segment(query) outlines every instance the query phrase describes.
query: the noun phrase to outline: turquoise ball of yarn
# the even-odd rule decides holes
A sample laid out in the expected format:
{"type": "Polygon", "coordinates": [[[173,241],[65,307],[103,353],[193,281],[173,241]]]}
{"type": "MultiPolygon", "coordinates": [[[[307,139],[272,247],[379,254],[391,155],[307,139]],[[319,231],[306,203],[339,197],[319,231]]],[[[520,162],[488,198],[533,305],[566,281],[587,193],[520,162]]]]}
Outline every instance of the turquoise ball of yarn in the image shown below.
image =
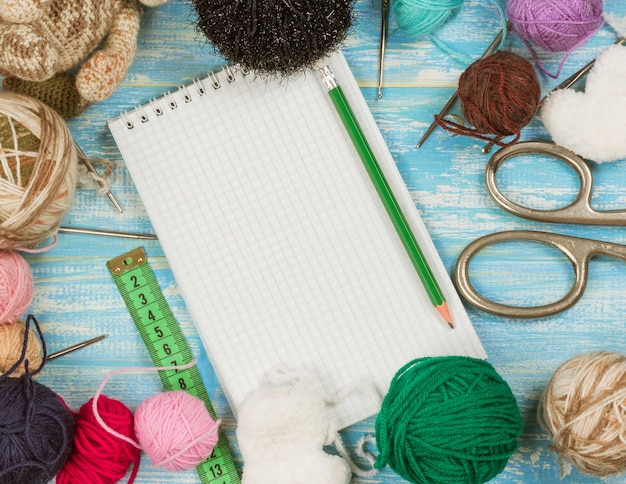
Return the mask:
{"type": "Polygon", "coordinates": [[[396,0],[392,5],[391,9],[399,28],[411,35],[418,36],[422,36],[430,34],[438,30],[455,17],[465,1],[463,0],[396,0]]]}
{"type": "Polygon", "coordinates": [[[402,367],[394,377],[376,420],[376,441],[379,453],[375,466],[381,468],[388,464],[402,477],[410,482],[422,484],[433,483],[484,483],[499,474],[517,448],[517,440],[522,431],[523,421],[514,396],[508,384],[503,380],[490,363],[479,359],[459,356],[417,358],[402,367]]]}

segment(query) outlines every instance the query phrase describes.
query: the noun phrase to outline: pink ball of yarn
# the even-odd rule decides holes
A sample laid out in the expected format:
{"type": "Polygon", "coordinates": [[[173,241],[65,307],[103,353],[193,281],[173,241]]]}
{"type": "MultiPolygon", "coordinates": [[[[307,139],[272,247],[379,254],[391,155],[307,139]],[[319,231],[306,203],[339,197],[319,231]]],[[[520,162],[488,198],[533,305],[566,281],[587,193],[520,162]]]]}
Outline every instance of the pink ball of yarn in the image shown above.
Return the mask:
{"type": "Polygon", "coordinates": [[[507,16],[513,24],[516,31],[521,38],[550,52],[562,52],[569,51],[582,44],[602,26],[603,20],[602,12],[603,12],[602,0],[510,0],[507,7],[507,16]]]}
{"type": "Polygon", "coordinates": [[[173,391],[155,394],[142,402],[135,412],[135,430],[137,439],[141,447],[148,456],[154,466],[164,468],[170,471],[187,470],[195,467],[211,454],[218,440],[218,431],[220,420],[214,421],[201,400],[183,391],[173,391]]]}
{"type": "Polygon", "coordinates": [[[29,265],[24,258],[14,251],[0,251],[0,324],[7,323],[15,323],[27,310],[32,300],[34,287],[33,277],[29,265]]]}

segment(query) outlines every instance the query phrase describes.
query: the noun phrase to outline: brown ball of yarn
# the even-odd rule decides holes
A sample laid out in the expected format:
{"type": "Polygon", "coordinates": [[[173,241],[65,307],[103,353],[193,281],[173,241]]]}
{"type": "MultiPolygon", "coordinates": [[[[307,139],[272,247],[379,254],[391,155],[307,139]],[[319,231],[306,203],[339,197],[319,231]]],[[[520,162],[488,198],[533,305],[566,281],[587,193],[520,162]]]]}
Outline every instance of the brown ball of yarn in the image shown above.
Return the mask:
{"type": "Polygon", "coordinates": [[[0,201],[0,250],[32,249],[38,246],[41,241],[56,234],[62,218],[72,202],[79,178],[77,150],[65,121],[52,109],[37,99],[9,92],[0,92],[0,201]]]}
{"type": "MultiPolygon", "coordinates": [[[[0,373],[4,374],[20,359],[24,343],[26,327],[24,322],[20,321],[13,323],[0,325],[0,373]]],[[[25,371],[25,361],[28,361],[28,366],[31,372],[41,366],[43,357],[42,346],[39,340],[33,330],[29,328],[28,341],[24,361],[9,375],[12,379],[22,376],[25,371]]]]}
{"type": "Polygon", "coordinates": [[[609,352],[593,352],[572,358],[561,365],[552,376],[542,395],[538,410],[538,420],[542,427],[547,430],[552,441],[552,447],[559,457],[572,463],[581,471],[598,477],[626,471],[626,356],[609,352]]]}
{"type": "Polygon", "coordinates": [[[458,95],[464,118],[475,128],[473,129],[436,117],[438,124],[450,131],[460,134],[472,136],[479,139],[490,140],[486,135],[494,135],[501,138],[515,134],[515,138],[507,143],[495,143],[501,145],[510,144],[518,140],[523,127],[529,123],[538,108],[541,92],[538,77],[532,65],[520,56],[507,51],[498,51],[471,64],[460,77],[458,85],[458,95]]]}
{"type": "Polygon", "coordinates": [[[521,128],[529,123],[537,109],[540,98],[540,85],[535,70],[529,62],[517,55],[506,51],[499,51],[475,62],[459,78],[459,98],[464,117],[480,132],[502,136],[519,135],[521,128]]]}

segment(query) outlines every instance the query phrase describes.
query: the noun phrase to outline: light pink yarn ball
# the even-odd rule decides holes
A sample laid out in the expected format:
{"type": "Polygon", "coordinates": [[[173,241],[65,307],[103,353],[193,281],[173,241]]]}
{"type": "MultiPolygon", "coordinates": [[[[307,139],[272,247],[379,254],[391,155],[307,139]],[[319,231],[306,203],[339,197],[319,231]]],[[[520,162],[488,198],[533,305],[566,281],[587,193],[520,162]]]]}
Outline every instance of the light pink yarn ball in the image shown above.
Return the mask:
{"type": "Polygon", "coordinates": [[[135,431],[138,442],[155,467],[165,468],[169,471],[187,470],[195,467],[210,456],[218,440],[218,431],[220,420],[215,421],[211,417],[202,400],[182,391],[174,391],[155,394],[142,402],[135,412],[135,431]]]}
{"type": "Polygon", "coordinates": [[[29,265],[24,258],[14,251],[0,251],[0,324],[9,323],[14,323],[26,312],[32,301],[34,286],[33,277],[29,265]]]}

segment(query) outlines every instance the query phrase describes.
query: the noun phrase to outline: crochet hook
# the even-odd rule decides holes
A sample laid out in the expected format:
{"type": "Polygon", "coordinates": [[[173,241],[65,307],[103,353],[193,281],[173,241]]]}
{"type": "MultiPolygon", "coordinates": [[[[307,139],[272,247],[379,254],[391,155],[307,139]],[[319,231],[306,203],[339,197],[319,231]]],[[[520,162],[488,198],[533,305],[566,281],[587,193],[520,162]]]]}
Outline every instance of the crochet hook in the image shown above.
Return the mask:
{"type": "Polygon", "coordinates": [[[104,339],[107,335],[103,335],[78,343],[48,355],[46,361],[52,360],[88,346],[104,339]]]}
{"type": "MultiPolygon", "coordinates": [[[[96,179],[103,189],[106,185],[95,168],[78,144],[76,144],[76,147],[82,162],[83,162],[89,171],[96,176],[96,179]]],[[[124,213],[122,208],[111,191],[107,188],[105,193],[106,195],[119,213],[124,213]]]]}
{"type": "MultiPolygon", "coordinates": [[[[494,52],[502,40],[505,33],[503,28],[496,36],[480,58],[486,57],[494,52]]],[[[439,117],[443,118],[446,116],[458,97],[458,89],[457,89],[439,113],[439,117]]],[[[437,125],[436,121],[433,121],[417,144],[417,148],[420,148],[435,129],[437,125]]],[[[511,26],[511,22],[507,20],[506,29],[508,30],[511,26]]]]}
{"type": "Polygon", "coordinates": [[[381,13],[381,30],[380,37],[379,60],[379,67],[378,90],[378,100],[382,99],[383,78],[384,70],[384,60],[386,44],[387,26],[389,14],[389,0],[382,0],[381,13]]]}

